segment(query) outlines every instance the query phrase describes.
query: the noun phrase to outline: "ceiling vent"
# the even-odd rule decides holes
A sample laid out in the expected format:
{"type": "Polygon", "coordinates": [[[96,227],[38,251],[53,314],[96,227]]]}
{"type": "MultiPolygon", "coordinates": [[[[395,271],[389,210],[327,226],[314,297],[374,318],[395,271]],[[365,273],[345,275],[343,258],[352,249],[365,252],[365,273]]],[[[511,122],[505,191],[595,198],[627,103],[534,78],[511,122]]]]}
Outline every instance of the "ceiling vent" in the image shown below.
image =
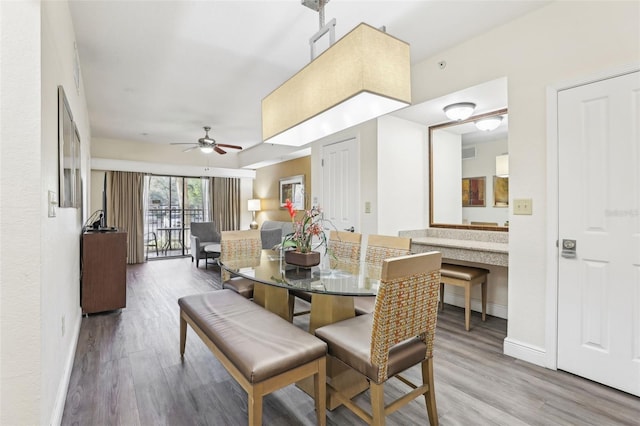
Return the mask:
{"type": "Polygon", "coordinates": [[[463,147],[461,151],[462,159],[464,160],[468,159],[472,159],[476,157],[476,146],[474,145],[475,146],[463,147]]]}

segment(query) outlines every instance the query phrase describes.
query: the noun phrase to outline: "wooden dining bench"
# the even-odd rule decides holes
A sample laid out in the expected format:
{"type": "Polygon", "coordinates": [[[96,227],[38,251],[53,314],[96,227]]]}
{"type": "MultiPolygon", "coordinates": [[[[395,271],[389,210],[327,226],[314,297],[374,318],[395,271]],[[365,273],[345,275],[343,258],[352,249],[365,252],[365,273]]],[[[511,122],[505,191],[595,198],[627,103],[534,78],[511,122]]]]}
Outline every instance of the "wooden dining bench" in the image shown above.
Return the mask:
{"type": "Polygon", "coordinates": [[[470,331],[470,323],[471,311],[470,307],[471,291],[471,287],[476,284],[481,284],[482,304],[482,321],[486,321],[487,284],[487,277],[490,271],[483,268],[444,263],[441,265],[440,304],[441,311],[444,307],[444,285],[446,284],[463,287],[465,292],[465,325],[466,331],[470,331]]]}
{"type": "Polygon", "coordinates": [[[180,355],[184,356],[188,323],[230,374],[248,394],[248,425],[262,425],[262,404],[263,396],[312,375],[314,379],[315,403],[318,425],[326,425],[326,343],[231,290],[219,290],[201,294],[182,297],[178,301],[180,308],[180,355]]]}

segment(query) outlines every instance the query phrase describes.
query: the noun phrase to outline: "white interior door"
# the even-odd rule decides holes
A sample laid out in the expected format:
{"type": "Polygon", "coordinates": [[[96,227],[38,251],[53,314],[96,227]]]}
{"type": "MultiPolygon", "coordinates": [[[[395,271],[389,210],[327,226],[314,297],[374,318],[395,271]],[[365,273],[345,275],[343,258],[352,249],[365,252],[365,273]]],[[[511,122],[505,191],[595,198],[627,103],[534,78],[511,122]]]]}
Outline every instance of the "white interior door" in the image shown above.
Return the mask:
{"type": "Polygon", "coordinates": [[[341,142],[324,146],[322,155],[323,167],[323,206],[325,218],[330,220],[338,230],[353,230],[358,231],[359,225],[357,210],[359,196],[358,185],[359,167],[357,142],[355,138],[341,142]]]}
{"type": "Polygon", "coordinates": [[[562,91],[558,95],[559,187],[559,230],[560,246],[558,280],[558,368],[562,369],[621,390],[640,396],[640,88],[640,72],[629,74],[562,91]],[[563,250],[563,240],[575,241],[575,258],[570,250],[563,250]]]}

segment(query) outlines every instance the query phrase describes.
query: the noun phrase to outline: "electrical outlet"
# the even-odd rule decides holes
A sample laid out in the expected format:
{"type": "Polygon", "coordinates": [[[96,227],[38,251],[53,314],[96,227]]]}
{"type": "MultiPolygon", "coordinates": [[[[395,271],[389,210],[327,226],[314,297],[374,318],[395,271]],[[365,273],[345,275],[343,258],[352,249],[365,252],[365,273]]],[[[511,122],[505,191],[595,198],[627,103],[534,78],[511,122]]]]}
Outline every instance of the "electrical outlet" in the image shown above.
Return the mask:
{"type": "Polygon", "coordinates": [[[514,203],[513,214],[516,215],[532,215],[532,199],[514,199],[514,203]]]}
{"type": "Polygon", "coordinates": [[[64,314],[61,318],[61,333],[63,337],[65,334],[65,316],[64,314]]]}

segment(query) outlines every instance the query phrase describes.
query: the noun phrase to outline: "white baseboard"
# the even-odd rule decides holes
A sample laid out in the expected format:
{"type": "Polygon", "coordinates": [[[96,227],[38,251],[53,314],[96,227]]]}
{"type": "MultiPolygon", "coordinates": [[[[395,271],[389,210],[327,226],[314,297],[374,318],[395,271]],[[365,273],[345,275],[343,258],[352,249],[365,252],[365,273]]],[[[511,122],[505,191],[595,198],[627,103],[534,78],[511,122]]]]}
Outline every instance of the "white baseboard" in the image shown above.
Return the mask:
{"type": "MultiPolygon", "coordinates": [[[[500,318],[507,319],[507,306],[493,303],[487,302],[486,314],[500,318]]],[[[464,295],[461,295],[450,292],[445,291],[445,297],[444,303],[459,307],[464,308],[464,295]]],[[[482,307],[481,300],[471,298],[471,310],[482,313],[482,307]]]]}
{"type": "Polygon", "coordinates": [[[507,337],[504,339],[503,352],[504,354],[539,366],[546,367],[547,361],[547,354],[545,349],[507,337]]]}
{"type": "Polygon", "coordinates": [[[81,312],[78,319],[76,322],[77,325],[73,331],[74,333],[72,337],[72,346],[67,356],[64,368],[64,371],[59,384],[54,404],[50,425],[55,426],[59,426],[61,423],[69,385],[77,346],[82,319],[82,315],[81,312]]]}

